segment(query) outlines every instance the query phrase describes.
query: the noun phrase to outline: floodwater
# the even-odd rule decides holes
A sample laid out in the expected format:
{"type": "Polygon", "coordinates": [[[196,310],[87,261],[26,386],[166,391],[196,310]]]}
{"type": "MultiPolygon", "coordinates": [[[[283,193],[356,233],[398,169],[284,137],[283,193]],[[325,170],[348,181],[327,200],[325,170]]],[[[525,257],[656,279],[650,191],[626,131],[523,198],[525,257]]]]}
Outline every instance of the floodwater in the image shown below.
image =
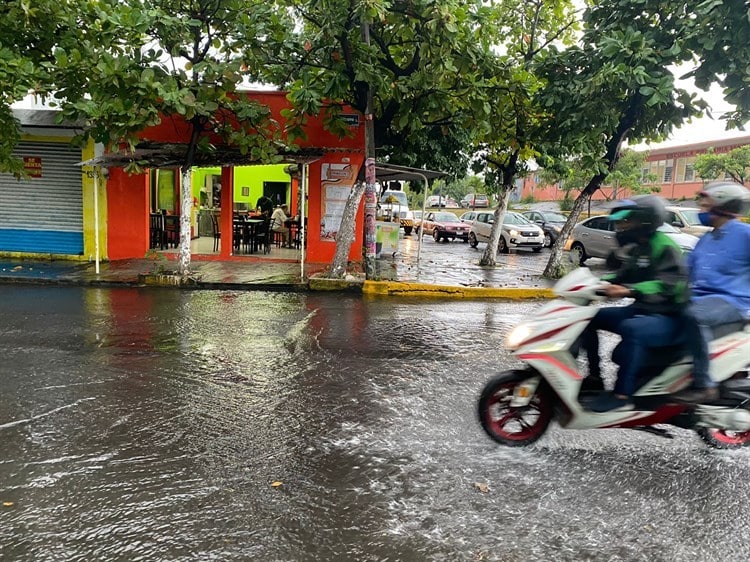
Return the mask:
{"type": "Polygon", "coordinates": [[[0,560],[524,561],[529,560],[750,560],[750,452],[718,452],[707,449],[693,433],[677,429],[673,440],[628,430],[566,431],[554,428],[533,447],[520,450],[497,446],[480,431],[474,409],[479,391],[491,374],[516,364],[501,349],[507,330],[536,307],[534,303],[463,302],[424,300],[368,300],[360,297],[270,293],[0,286],[0,560]]]}

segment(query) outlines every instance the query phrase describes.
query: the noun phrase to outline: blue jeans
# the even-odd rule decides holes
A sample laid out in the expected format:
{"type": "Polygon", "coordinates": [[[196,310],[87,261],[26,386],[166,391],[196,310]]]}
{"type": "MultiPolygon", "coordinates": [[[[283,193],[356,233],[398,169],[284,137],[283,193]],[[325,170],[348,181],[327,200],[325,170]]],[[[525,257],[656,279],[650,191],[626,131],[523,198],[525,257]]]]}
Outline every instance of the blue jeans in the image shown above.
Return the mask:
{"type": "Polygon", "coordinates": [[[715,296],[698,297],[692,301],[685,312],[683,325],[685,341],[693,356],[693,387],[698,388],[708,388],[715,387],[716,383],[711,379],[709,369],[709,355],[708,344],[713,338],[713,330],[721,325],[739,322],[743,322],[743,316],[737,308],[723,298],[715,296]]]}
{"type": "Polygon", "coordinates": [[[604,330],[621,335],[621,349],[624,356],[630,359],[620,367],[614,393],[629,396],[634,392],[638,374],[643,364],[649,349],[672,345],[677,339],[679,334],[681,318],[657,314],[646,314],[632,306],[624,307],[606,307],[599,310],[581,337],[581,344],[587,351],[590,373],[595,376],[600,374],[599,342],[597,330],[604,330]]]}

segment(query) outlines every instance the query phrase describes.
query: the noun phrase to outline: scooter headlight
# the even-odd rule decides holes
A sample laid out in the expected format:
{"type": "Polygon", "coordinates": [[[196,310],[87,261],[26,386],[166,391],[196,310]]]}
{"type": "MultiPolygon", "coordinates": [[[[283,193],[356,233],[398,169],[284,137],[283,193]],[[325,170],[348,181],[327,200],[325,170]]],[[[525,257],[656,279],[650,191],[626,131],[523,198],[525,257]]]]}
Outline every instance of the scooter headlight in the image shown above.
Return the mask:
{"type": "Polygon", "coordinates": [[[518,347],[521,343],[527,339],[531,333],[531,329],[528,325],[522,324],[513,329],[507,337],[506,342],[506,347],[510,349],[514,349],[518,347]]]}

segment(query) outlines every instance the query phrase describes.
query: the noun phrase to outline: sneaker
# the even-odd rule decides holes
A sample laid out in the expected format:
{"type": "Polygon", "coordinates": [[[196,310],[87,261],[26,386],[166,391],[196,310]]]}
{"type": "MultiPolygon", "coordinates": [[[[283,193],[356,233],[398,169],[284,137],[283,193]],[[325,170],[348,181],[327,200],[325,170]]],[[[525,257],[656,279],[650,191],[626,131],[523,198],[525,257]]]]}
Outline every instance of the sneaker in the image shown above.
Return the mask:
{"type": "Polygon", "coordinates": [[[718,388],[714,387],[707,388],[688,388],[673,395],[672,397],[675,401],[691,403],[700,403],[713,401],[718,399],[720,394],[718,388]]]}
{"type": "Polygon", "coordinates": [[[602,392],[593,401],[589,403],[588,408],[592,411],[601,413],[624,408],[631,408],[633,405],[629,398],[622,398],[616,397],[612,392],[602,392]]]}
{"type": "Polygon", "coordinates": [[[591,375],[583,379],[581,386],[581,391],[596,391],[600,392],[605,390],[603,380],[599,377],[591,376],[591,375]]]}

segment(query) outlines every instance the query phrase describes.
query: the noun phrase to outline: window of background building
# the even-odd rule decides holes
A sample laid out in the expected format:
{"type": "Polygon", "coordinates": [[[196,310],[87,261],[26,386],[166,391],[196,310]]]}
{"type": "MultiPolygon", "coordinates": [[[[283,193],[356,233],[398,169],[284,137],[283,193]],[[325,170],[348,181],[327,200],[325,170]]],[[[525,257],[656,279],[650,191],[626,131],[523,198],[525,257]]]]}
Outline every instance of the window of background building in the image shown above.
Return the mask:
{"type": "Polygon", "coordinates": [[[694,170],[692,161],[685,164],[686,165],[684,177],[684,181],[687,182],[692,182],[696,180],[695,170],[694,170]]]}
{"type": "Polygon", "coordinates": [[[663,179],[663,183],[672,183],[673,171],[673,160],[671,159],[665,161],[664,166],[663,179]]]}

